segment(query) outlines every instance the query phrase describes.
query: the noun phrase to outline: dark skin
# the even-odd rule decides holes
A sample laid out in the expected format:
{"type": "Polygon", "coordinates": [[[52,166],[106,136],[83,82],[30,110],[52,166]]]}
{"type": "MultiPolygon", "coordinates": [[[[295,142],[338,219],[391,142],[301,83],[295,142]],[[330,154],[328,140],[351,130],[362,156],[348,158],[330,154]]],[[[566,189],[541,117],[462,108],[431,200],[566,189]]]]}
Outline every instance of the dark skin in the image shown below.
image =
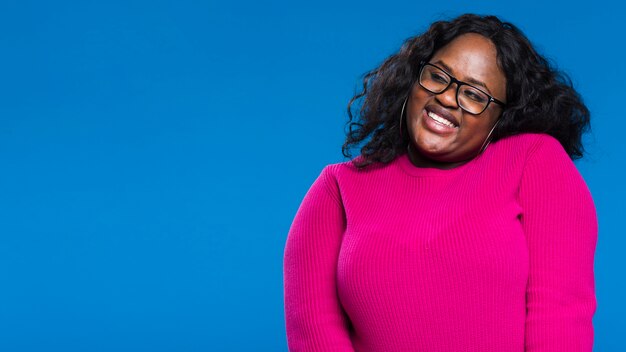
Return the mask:
{"type": "MultiPolygon", "coordinates": [[[[456,102],[456,84],[452,84],[447,90],[439,94],[434,94],[424,89],[416,82],[407,102],[406,122],[410,138],[408,152],[409,159],[415,166],[448,169],[459,167],[477,156],[490,131],[502,113],[502,107],[492,102],[485,111],[478,115],[471,114],[461,109],[456,102]],[[451,131],[442,132],[433,127],[433,122],[426,114],[425,107],[434,105],[441,107],[454,116],[459,123],[458,127],[451,131]]],[[[506,77],[497,62],[495,45],[486,37],[475,33],[468,33],[459,36],[437,51],[429,61],[446,70],[449,74],[462,81],[471,83],[500,101],[506,102],[506,77]],[[471,82],[480,80],[485,86],[471,82]]]]}

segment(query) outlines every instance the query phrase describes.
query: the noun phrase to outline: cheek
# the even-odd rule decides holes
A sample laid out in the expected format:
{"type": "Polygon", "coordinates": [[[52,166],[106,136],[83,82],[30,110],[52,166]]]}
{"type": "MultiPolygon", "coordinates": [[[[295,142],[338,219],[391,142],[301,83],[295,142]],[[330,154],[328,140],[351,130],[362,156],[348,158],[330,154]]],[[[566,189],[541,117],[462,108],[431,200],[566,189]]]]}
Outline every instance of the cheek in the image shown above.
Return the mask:
{"type": "Polygon", "coordinates": [[[495,122],[495,117],[488,115],[483,116],[469,116],[465,118],[465,133],[472,136],[477,139],[482,139],[487,136],[495,122]]]}
{"type": "Polygon", "coordinates": [[[412,112],[421,111],[427,103],[432,96],[427,92],[422,89],[413,89],[407,103],[409,105],[412,112]]]}
{"type": "Polygon", "coordinates": [[[416,85],[412,90],[411,94],[413,95],[411,96],[419,100],[428,99],[431,95],[432,94],[428,92],[423,89],[418,85],[416,85]]]}

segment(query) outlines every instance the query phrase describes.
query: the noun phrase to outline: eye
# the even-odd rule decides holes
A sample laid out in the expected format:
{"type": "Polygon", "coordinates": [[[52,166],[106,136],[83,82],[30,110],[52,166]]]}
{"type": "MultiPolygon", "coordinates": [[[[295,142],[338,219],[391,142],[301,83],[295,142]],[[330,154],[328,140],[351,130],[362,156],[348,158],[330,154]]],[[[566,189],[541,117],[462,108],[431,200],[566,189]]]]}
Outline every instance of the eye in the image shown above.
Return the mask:
{"type": "Polygon", "coordinates": [[[470,89],[466,89],[463,93],[466,97],[476,102],[480,103],[484,103],[487,99],[487,97],[481,92],[476,90],[470,89]]]}
{"type": "Polygon", "coordinates": [[[440,74],[436,72],[431,72],[430,75],[431,79],[436,82],[442,83],[446,83],[448,82],[447,77],[446,77],[442,74],[440,74]]]}

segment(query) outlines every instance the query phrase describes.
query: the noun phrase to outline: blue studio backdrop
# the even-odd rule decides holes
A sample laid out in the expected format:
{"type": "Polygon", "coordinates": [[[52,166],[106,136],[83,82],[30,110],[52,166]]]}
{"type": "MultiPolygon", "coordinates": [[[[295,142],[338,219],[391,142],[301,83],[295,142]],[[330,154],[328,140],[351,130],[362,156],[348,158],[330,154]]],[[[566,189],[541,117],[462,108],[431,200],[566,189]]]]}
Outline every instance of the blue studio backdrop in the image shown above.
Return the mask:
{"type": "Polygon", "coordinates": [[[304,195],[325,164],[347,160],[341,154],[347,103],[361,84],[361,76],[397,50],[406,38],[423,32],[431,22],[465,13],[494,14],[522,29],[540,51],[569,75],[592,113],[592,132],[585,138],[588,155],[576,163],[594,196],[600,228],[595,264],[598,309],[594,318],[596,351],[620,351],[626,316],[624,270],[623,203],[626,193],[622,180],[626,149],[622,132],[625,73],[623,11],[616,3],[526,1],[519,4],[478,0],[473,2],[399,1],[300,2],[284,1],[1,1],[0,10],[0,351],[287,351],[284,320],[282,257],[289,226],[304,195]]]}

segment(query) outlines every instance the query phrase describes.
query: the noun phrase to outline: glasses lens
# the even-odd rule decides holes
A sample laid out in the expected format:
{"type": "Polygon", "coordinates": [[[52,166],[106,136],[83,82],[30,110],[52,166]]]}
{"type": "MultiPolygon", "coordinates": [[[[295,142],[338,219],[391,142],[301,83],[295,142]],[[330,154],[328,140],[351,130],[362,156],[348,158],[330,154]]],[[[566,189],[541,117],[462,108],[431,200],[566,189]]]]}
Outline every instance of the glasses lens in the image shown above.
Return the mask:
{"type": "MultiPolygon", "coordinates": [[[[475,87],[464,84],[462,84],[458,92],[458,102],[461,108],[473,114],[480,114],[486,109],[490,99],[488,95],[475,87]]],[[[450,84],[451,78],[446,72],[434,66],[428,64],[423,66],[419,80],[420,85],[427,90],[433,93],[438,94],[447,89],[450,84]]]]}
{"type": "Polygon", "coordinates": [[[458,96],[458,101],[462,108],[471,113],[476,114],[481,113],[486,107],[489,102],[489,96],[485,93],[471,86],[464,85],[459,89],[458,96]]]}
{"type": "Polygon", "coordinates": [[[433,66],[425,65],[422,70],[420,77],[419,83],[426,89],[434,93],[440,93],[444,91],[448,86],[450,82],[450,78],[446,73],[439,69],[433,66]]]}

